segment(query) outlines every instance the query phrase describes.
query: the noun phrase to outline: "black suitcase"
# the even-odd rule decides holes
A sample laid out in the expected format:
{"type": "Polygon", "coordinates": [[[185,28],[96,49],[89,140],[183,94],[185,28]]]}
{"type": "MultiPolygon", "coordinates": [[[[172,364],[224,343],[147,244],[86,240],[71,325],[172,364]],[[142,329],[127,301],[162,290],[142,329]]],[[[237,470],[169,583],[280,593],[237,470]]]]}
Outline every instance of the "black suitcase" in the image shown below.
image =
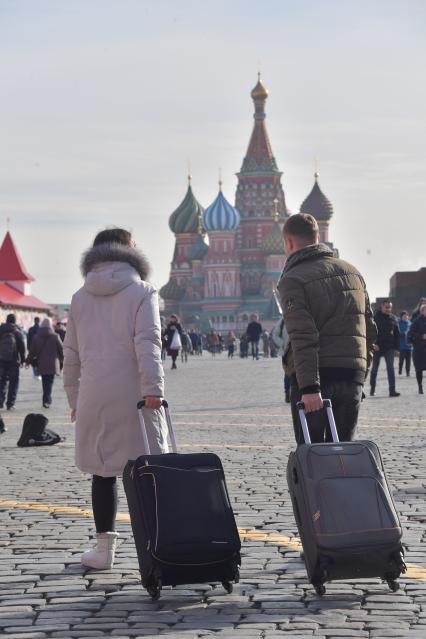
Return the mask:
{"type": "Polygon", "coordinates": [[[302,543],[308,577],[319,596],[325,593],[325,582],[346,579],[358,579],[378,577],[387,582],[392,592],[399,589],[396,579],[406,570],[401,542],[402,530],[387,481],[381,456],[377,445],[370,441],[339,442],[330,400],[324,400],[324,408],[328,417],[333,442],[312,444],[302,402],[298,406],[305,442],[289,455],[287,470],[287,480],[296,521],[302,543]]]}
{"type": "MultiPolygon", "coordinates": [[[[143,585],[154,600],[159,598],[162,586],[170,585],[221,582],[227,592],[232,592],[232,582],[238,582],[241,544],[225,481],[223,467],[218,456],[211,453],[177,454],[176,443],[167,402],[163,401],[173,453],[141,456],[126,465],[123,475],[123,480],[143,585]]],[[[140,401],[138,408],[145,448],[149,453],[149,446],[142,411],[145,401],[140,401]]]]}

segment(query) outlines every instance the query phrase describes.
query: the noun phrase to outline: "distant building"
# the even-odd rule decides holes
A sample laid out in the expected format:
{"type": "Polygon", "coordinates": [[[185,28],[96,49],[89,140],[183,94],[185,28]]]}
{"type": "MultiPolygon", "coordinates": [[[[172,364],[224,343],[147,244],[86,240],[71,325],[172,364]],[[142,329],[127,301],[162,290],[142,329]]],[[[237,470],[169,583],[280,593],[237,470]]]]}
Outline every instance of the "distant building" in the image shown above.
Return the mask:
{"type": "MultiPolygon", "coordinates": [[[[254,104],[254,125],[247,152],[239,173],[234,208],[225,197],[220,181],[218,195],[212,204],[204,209],[194,196],[190,175],[185,198],[169,218],[169,225],[176,239],[169,280],[160,290],[165,314],[177,313],[187,325],[201,326],[205,329],[211,327],[222,332],[245,329],[252,313],[257,313],[267,329],[281,316],[275,294],[275,288],[285,262],[282,232],[283,224],[290,214],[287,207],[279,169],[272,150],[265,123],[265,104],[269,93],[260,79],[251,93],[254,104]],[[208,243],[204,240],[207,233],[208,243]]],[[[333,207],[318,185],[318,173],[315,173],[315,181],[311,191],[301,206],[300,212],[312,214],[317,220],[320,230],[320,240],[330,245],[328,232],[333,207]]]]}
{"type": "Polygon", "coordinates": [[[14,243],[9,231],[7,231],[0,249],[0,321],[5,323],[6,317],[10,312],[16,315],[17,324],[27,330],[33,323],[33,319],[36,315],[42,318],[51,314],[51,308],[45,303],[31,294],[31,283],[35,280],[27,271],[14,243]]]}
{"type": "Polygon", "coordinates": [[[389,296],[383,297],[377,297],[372,306],[376,310],[380,308],[381,303],[385,300],[390,300],[393,305],[393,311],[396,315],[405,309],[410,315],[412,310],[416,307],[421,297],[426,297],[426,267],[422,267],[417,271],[404,271],[394,273],[390,279],[390,289],[389,296]]]}

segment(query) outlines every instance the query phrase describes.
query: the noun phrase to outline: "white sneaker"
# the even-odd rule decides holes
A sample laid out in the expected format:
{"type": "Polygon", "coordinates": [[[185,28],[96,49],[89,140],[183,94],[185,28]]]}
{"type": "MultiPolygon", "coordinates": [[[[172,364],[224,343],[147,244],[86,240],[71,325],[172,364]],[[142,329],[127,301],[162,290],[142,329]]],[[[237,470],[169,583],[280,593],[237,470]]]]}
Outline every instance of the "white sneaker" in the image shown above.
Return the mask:
{"type": "Polygon", "coordinates": [[[114,561],[116,545],[116,541],[119,535],[115,532],[106,532],[104,533],[97,533],[96,536],[97,541],[94,549],[84,552],[81,557],[81,564],[85,566],[99,570],[106,570],[112,568],[114,561]]]}

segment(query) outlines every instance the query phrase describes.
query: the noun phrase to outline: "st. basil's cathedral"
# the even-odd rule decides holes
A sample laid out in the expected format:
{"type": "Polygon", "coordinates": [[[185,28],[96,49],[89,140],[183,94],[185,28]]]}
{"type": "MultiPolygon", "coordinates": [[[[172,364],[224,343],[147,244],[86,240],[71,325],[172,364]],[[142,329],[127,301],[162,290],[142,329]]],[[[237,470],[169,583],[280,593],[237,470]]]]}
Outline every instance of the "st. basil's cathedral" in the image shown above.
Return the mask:
{"type": "MultiPolygon", "coordinates": [[[[251,94],[254,104],[254,126],[246,154],[239,174],[234,207],[226,198],[220,181],[218,195],[210,206],[203,208],[194,195],[189,175],[186,196],[169,218],[169,225],[176,239],[169,281],[160,290],[166,314],[177,313],[185,325],[207,329],[211,327],[218,331],[242,331],[246,326],[251,314],[256,313],[265,328],[269,328],[281,316],[274,292],[285,262],[282,228],[290,213],[287,207],[279,169],[273,154],[265,123],[265,104],[269,93],[258,76],[258,81],[251,94]]],[[[328,239],[329,222],[333,214],[332,205],[321,190],[316,172],[313,188],[300,207],[300,212],[311,214],[317,219],[320,231],[320,240],[332,246],[328,239]]]]}

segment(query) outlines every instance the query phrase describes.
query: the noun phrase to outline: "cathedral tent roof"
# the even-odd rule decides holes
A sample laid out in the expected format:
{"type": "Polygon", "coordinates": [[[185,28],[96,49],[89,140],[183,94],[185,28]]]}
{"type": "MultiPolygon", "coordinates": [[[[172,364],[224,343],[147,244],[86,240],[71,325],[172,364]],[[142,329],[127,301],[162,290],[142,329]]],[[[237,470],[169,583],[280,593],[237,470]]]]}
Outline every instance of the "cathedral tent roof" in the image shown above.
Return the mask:
{"type": "Polygon", "coordinates": [[[169,227],[175,234],[192,233],[196,233],[198,228],[198,222],[199,214],[203,214],[203,208],[196,199],[193,193],[191,185],[191,176],[188,176],[188,186],[186,194],[183,200],[177,209],[172,214],[169,219],[169,227]]]}
{"type": "Polygon", "coordinates": [[[27,270],[19,254],[9,231],[7,231],[0,249],[0,281],[18,281],[29,282],[34,281],[34,279],[27,270]]]}
{"type": "Polygon", "coordinates": [[[240,214],[225,198],[220,187],[218,195],[212,204],[206,208],[203,214],[203,226],[208,231],[233,231],[239,226],[240,220],[240,214]]]}
{"type": "Polygon", "coordinates": [[[262,251],[267,255],[282,255],[284,251],[283,235],[281,227],[278,221],[274,221],[274,225],[272,229],[268,235],[264,239],[262,245],[262,251]]]}
{"type": "Polygon", "coordinates": [[[300,207],[300,213],[309,214],[316,218],[317,221],[329,221],[333,214],[333,207],[331,203],[321,190],[318,184],[318,173],[315,173],[315,182],[311,191],[300,207]]]}

